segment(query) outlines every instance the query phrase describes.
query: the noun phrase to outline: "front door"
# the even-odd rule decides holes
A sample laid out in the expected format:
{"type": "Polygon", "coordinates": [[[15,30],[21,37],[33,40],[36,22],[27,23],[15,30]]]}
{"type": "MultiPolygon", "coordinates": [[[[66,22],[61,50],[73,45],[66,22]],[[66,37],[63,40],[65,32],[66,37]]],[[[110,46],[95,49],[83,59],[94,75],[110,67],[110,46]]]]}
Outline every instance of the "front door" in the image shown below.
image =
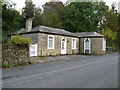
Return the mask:
{"type": "Polygon", "coordinates": [[[66,40],[67,39],[63,38],[61,40],[61,54],[66,54],[66,40]]]}

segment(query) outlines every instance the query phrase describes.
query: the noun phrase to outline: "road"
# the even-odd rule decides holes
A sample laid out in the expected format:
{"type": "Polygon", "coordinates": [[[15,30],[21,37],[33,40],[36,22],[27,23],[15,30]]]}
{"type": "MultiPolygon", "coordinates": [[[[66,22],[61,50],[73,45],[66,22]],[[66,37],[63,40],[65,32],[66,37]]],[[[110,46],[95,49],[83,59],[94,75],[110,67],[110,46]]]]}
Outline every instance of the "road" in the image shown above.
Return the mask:
{"type": "Polygon", "coordinates": [[[87,56],[83,58],[78,59],[80,58],[75,59],[67,60],[52,62],[45,63],[41,64],[33,65],[22,67],[14,68],[3,70],[3,75],[2,80],[3,88],[118,88],[118,53],[113,53],[109,55],[93,56],[87,56]]]}

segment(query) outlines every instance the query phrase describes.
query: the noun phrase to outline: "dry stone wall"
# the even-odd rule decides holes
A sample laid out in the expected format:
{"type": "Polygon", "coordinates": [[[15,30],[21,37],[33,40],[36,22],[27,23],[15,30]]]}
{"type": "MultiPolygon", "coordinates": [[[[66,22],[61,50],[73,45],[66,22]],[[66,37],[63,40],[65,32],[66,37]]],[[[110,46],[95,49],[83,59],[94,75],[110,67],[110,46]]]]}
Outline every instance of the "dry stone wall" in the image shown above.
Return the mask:
{"type": "Polygon", "coordinates": [[[24,65],[29,63],[29,46],[22,46],[18,45],[20,46],[16,45],[3,45],[2,48],[2,67],[11,67],[19,65],[24,65]]]}

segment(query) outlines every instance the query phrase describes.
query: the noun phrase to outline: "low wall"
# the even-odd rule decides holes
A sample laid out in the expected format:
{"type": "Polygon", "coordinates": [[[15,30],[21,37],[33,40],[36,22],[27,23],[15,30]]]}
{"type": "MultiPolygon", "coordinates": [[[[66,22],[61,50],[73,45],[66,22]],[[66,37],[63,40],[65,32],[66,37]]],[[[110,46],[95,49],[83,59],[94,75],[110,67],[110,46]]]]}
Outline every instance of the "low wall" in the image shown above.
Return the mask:
{"type": "Polygon", "coordinates": [[[2,67],[11,67],[19,65],[24,65],[29,63],[29,46],[25,46],[15,45],[3,45],[2,48],[2,67]]]}

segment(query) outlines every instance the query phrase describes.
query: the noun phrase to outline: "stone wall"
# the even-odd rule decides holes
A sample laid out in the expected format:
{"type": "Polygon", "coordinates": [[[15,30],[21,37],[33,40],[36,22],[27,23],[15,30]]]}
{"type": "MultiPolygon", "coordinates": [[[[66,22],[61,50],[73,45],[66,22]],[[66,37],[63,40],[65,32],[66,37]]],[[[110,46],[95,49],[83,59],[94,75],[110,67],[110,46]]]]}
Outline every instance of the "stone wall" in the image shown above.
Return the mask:
{"type": "Polygon", "coordinates": [[[13,67],[14,66],[28,64],[29,62],[29,47],[28,46],[24,46],[10,45],[3,45],[2,48],[2,66],[5,67],[13,67]]]}
{"type": "MultiPolygon", "coordinates": [[[[91,41],[91,54],[105,54],[106,51],[103,50],[103,38],[91,37],[93,38],[89,38],[91,41]]],[[[84,53],[84,42],[85,38],[80,38],[80,52],[83,53],[84,53]]]]}
{"type": "Polygon", "coordinates": [[[61,40],[62,38],[66,38],[67,42],[67,49],[66,54],[78,54],[79,52],[79,38],[76,38],[76,44],[76,49],[73,49],[71,48],[72,44],[71,46],[72,42],[72,38],[75,38],[75,37],[64,36],[58,35],[54,35],[55,42],[53,43],[55,43],[54,47],[55,45],[54,49],[49,49],[47,48],[47,44],[48,40],[47,42],[48,36],[49,35],[53,35],[51,34],[47,34],[39,33],[38,36],[38,55],[41,56],[57,55],[59,55],[61,54],[61,40]]]}

